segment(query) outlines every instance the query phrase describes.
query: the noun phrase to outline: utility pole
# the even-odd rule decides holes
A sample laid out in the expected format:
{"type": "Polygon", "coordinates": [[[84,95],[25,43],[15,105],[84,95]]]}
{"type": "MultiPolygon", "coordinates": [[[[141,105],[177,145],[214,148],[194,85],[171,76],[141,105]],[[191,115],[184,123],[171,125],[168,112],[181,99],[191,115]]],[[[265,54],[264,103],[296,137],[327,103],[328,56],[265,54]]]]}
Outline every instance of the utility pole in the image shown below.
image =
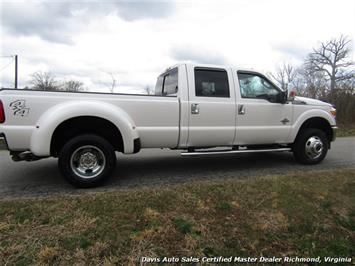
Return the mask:
{"type": "Polygon", "coordinates": [[[15,55],[15,78],[14,85],[16,86],[14,86],[16,90],[18,87],[18,55],[15,55]]]}

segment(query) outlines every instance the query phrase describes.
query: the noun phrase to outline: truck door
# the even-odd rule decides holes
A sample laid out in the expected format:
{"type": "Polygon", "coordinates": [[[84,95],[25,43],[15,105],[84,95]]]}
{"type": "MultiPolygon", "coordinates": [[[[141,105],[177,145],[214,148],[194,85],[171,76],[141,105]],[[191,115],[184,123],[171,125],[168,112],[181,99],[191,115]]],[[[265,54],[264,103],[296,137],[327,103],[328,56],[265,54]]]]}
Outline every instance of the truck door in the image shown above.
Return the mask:
{"type": "Polygon", "coordinates": [[[291,130],[293,119],[293,109],[291,103],[281,103],[281,90],[261,74],[253,72],[245,72],[239,71],[233,73],[235,78],[237,101],[236,137],[234,144],[238,145],[251,144],[263,144],[286,143],[291,130]]]}
{"type": "Polygon", "coordinates": [[[226,69],[199,67],[190,66],[188,67],[189,87],[189,122],[188,147],[208,147],[229,145],[233,144],[235,133],[236,110],[235,97],[235,93],[231,71],[230,69],[226,69]]]}

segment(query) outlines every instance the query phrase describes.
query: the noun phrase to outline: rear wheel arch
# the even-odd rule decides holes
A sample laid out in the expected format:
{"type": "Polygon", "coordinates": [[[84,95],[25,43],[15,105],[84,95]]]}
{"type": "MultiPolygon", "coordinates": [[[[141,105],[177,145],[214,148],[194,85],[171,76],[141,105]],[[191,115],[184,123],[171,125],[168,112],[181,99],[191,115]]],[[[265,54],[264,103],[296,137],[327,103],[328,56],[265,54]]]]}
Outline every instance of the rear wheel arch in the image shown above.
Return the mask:
{"type": "Polygon", "coordinates": [[[106,119],[94,116],[80,116],[68,119],[62,122],[57,126],[52,135],[50,145],[50,152],[51,156],[57,157],[65,144],[71,139],[77,136],[84,134],[90,134],[99,136],[103,138],[109,142],[113,146],[116,151],[124,151],[124,144],[122,135],[119,129],[113,123],[106,119]]]}

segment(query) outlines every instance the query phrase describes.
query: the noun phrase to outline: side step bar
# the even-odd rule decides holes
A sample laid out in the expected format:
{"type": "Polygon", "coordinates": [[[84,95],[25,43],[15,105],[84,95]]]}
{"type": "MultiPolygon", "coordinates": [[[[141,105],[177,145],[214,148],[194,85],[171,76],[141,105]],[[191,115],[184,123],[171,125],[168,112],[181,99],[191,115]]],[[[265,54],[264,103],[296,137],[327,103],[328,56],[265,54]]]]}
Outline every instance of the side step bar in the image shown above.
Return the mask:
{"type": "Polygon", "coordinates": [[[36,156],[29,151],[25,151],[23,152],[10,152],[11,157],[12,155],[12,159],[14,162],[25,161],[30,162],[32,161],[36,161],[44,158],[46,157],[40,157],[36,156]]]}
{"type": "Polygon", "coordinates": [[[274,149],[257,149],[253,150],[249,149],[235,150],[224,150],[208,151],[204,151],[186,152],[182,152],[181,155],[184,156],[192,156],[211,155],[225,154],[244,153],[253,153],[272,152],[276,152],[291,151],[291,148],[276,148],[274,149]]]}

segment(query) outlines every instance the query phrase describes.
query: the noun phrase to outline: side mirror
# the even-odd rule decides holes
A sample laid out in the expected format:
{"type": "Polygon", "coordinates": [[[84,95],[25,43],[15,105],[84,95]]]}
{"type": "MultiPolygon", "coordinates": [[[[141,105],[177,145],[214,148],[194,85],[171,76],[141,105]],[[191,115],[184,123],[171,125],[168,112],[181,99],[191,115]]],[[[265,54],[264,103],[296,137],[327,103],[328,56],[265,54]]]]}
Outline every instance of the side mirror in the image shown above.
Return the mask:
{"type": "Polygon", "coordinates": [[[288,100],[288,90],[286,89],[285,91],[281,91],[280,96],[280,102],[281,104],[285,104],[288,100]]]}

